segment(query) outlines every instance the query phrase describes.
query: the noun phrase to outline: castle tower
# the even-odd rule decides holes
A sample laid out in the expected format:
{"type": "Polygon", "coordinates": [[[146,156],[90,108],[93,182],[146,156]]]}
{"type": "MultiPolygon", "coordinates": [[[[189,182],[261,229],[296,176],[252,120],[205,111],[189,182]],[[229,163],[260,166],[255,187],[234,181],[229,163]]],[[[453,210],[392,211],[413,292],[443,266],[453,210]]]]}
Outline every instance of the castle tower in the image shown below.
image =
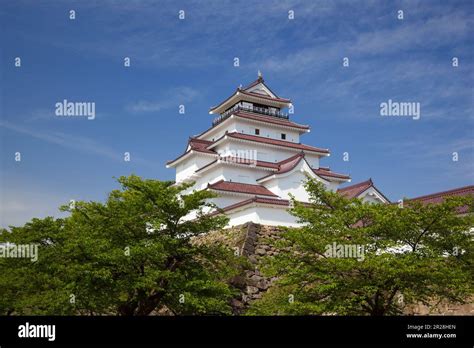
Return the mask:
{"type": "Polygon", "coordinates": [[[307,175],[325,184],[328,189],[336,191],[340,184],[350,181],[350,176],[333,172],[327,167],[320,167],[320,160],[330,155],[329,150],[300,143],[300,136],[310,131],[310,127],[291,121],[285,110],[291,107],[291,101],[276,95],[267,85],[259,71],[258,79],[247,86],[237,88],[235,92],[218,105],[211,108],[209,113],[216,115],[211,127],[200,134],[189,138],[186,150],[182,155],[167,163],[167,167],[176,168],[176,183],[195,182],[192,190],[211,190],[219,194],[213,201],[230,219],[229,226],[239,225],[249,221],[267,225],[297,226],[295,218],[288,213],[290,194],[294,196],[298,201],[307,202],[309,198],[304,186],[307,175]]]}

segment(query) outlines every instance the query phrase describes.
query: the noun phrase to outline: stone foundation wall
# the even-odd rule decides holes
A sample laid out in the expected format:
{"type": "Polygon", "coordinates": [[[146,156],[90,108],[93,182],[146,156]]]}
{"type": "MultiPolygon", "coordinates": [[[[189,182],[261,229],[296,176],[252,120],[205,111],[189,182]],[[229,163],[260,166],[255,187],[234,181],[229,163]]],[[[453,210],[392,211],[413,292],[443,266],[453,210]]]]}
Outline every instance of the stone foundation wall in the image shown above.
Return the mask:
{"type": "Polygon", "coordinates": [[[455,304],[444,301],[440,303],[433,307],[429,307],[423,304],[420,304],[409,306],[405,309],[404,314],[409,315],[474,315],[474,308],[473,299],[471,299],[470,303],[464,304],[455,304]]]}
{"type": "Polygon", "coordinates": [[[273,239],[279,239],[281,231],[279,227],[265,226],[259,225],[252,223],[248,223],[243,226],[246,231],[246,237],[241,247],[240,254],[247,257],[251,265],[250,269],[246,270],[243,275],[234,280],[234,285],[238,286],[241,290],[241,295],[232,302],[235,314],[241,314],[249,305],[253,301],[261,298],[263,293],[268,289],[276,278],[269,278],[262,275],[257,266],[263,257],[270,256],[277,254],[278,250],[273,247],[270,242],[273,239]]]}

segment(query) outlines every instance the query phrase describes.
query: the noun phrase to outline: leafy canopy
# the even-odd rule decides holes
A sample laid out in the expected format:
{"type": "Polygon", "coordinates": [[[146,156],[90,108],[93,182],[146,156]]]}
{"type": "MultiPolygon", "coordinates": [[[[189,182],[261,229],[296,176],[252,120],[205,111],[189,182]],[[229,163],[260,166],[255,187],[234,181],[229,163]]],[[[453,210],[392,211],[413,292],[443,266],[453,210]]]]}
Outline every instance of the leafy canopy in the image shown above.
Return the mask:
{"type": "Polygon", "coordinates": [[[70,216],[60,219],[50,217],[43,219],[34,219],[21,227],[11,227],[11,231],[3,230],[0,234],[0,243],[29,244],[34,243],[39,245],[37,262],[32,262],[28,259],[0,258],[0,313],[5,314],[46,314],[55,315],[76,314],[99,315],[147,315],[154,312],[182,314],[228,314],[232,310],[228,304],[233,292],[227,281],[238,272],[241,262],[231,251],[219,245],[198,245],[192,242],[193,237],[225,226],[227,219],[222,216],[212,216],[204,214],[204,210],[214,206],[207,201],[214,195],[207,191],[188,192],[192,184],[174,185],[170,182],[142,179],[134,175],[117,179],[122,188],[111,191],[105,202],[77,202],[72,206],[62,206],[62,210],[69,212],[70,216]],[[187,222],[182,218],[195,211],[195,219],[187,222]]]}
{"type": "Polygon", "coordinates": [[[424,204],[413,201],[406,202],[404,208],[391,204],[369,204],[357,199],[347,199],[336,193],[326,190],[323,184],[309,179],[305,187],[311,196],[310,204],[304,204],[294,201],[292,212],[305,225],[301,228],[292,228],[283,233],[283,242],[274,242],[285,251],[273,258],[267,258],[263,266],[267,275],[280,277],[275,286],[268,291],[261,301],[257,301],[249,313],[266,315],[281,314],[392,315],[401,313],[405,306],[419,302],[430,305],[435,301],[445,299],[450,301],[463,303],[473,294],[472,261],[473,244],[471,231],[474,226],[473,207],[473,197],[451,198],[440,204],[424,204]],[[363,253],[334,253],[341,250],[363,251],[363,253]],[[467,207],[471,213],[460,215],[460,207],[467,207]]]}

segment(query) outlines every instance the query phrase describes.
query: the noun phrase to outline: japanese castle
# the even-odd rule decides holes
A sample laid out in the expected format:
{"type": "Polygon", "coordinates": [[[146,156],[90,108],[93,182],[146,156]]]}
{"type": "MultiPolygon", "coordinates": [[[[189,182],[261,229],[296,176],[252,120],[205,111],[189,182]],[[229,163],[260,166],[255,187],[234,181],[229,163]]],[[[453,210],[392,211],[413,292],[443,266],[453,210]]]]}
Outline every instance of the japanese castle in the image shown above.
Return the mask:
{"type": "Polygon", "coordinates": [[[340,185],[351,181],[349,176],[331,171],[329,167],[322,167],[319,162],[330,155],[330,150],[301,143],[300,137],[311,130],[309,126],[293,122],[285,111],[292,108],[291,100],[276,95],[267,85],[259,71],[258,79],[247,86],[237,88],[235,92],[219,104],[210,109],[210,114],[216,115],[211,127],[200,134],[189,138],[185,152],[174,160],[168,162],[167,167],[176,168],[176,185],[187,181],[196,183],[190,190],[210,190],[217,193],[217,197],[212,200],[230,220],[229,227],[251,222],[273,226],[299,226],[297,219],[288,212],[291,194],[297,201],[308,202],[309,198],[304,186],[308,176],[323,183],[328,190],[337,191],[348,197],[357,197],[369,202],[384,203],[390,202],[374,185],[371,180],[339,189],[340,185]]]}

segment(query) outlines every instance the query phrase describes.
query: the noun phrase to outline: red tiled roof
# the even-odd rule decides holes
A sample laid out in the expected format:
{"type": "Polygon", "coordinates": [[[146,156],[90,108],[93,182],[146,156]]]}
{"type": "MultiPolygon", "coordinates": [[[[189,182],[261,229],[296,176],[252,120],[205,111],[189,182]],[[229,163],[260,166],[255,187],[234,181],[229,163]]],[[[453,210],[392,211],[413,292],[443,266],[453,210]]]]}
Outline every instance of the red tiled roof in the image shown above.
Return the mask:
{"type": "Polygon", "coordinates": [[[422,201],[426,203],[440,203],[444,201],[447,197],[458,196],[465,196],[474,195],[474,185],[469,185],[471,186],[467,186],[446,191],[444,191],[427,195],[417,197],[408,199],[411,201],[422,201]]]}
{"type": "MultiPolygon", "coordinates": [[[[269,174],[257,180],[260,180],[275,174],[282,174],[290,171],[297,166],[300,161],[304,159],[305,155],[304,151],[297,154],[282,161],[276,163],[278,166],[278,171],[274,173],[269,174]]],[[[321,167],[318,169],[313,169],[313,172],[318,175],[337,178],[346,179],[350,179],[350,177],[344,174],[341,174],[330,171],[330,169],[326,167],[321,167]]]]}
{"type": "MultiPolygon", "coordinates": [[[[263,78],[259,76],[257,80],[254,81],[245,87],[241,88],[244,90],[247,90],[259,84],[260,83],[264,84],[264,82],[263,78]]],[[[269,87],[265,85],[267,88],[269,87]]],[[[276,95],[276,94],[272,92],[272,93],[276,95]]]]}
{"type": "Polygon", "coordinates": [[[221,209],[220,210],[213,213],[210,215],[215,215],[220,213],[221,212],[225,212],[244,206],[254,203],[268,204],[273,205],[285,206],[289,206],[289,201],[287,200],[280,199],[264,198],[258,197],[255,197],[248,199],[228,206],[221,209]]]}
{"type": "MultiPolygon", "coordinates": [[[[289,207],[290,205],[290,201],[288,200],[282,199],[268,198],[254,197],[231,205],[230,205],[220,209],[219,210],[212,213],[209,215],[216,215],[222,212],[226,212],[241,207],[254,203],[265,204],[277,206],[289,207]]],[[[308,206],[312,205],[309,203],[301,203],[307,206],[308,206]]]]}
{"type": "Polygon", "coordinates": [[[278,162],[277,163],[278,167],[278,171],[267,175],[256,180],[258,181],[273,175],[278,174],[282,174],[290,171],[304,158],[304,154],[305,153],[301,152],[297,154],[282,161],[278,162]]]}
{"type": "MultiPolygon", "coordinates": [[[[322,153],[329,154],[329,149],[317,148],[312,146],[275,139],[268,138],[246,134],[239,133],[235,132],[230,133],[226,133],[223,137],[227,135],[228,136],[233,138],[268,144],[278,146],[297,149],[306,151],[322,153]]],[[[220,140],[219,138],[216,142],[220,140]]]]}
{"type": "Polygon", "coordinates": [[[195,138],[190,138],[188,142],[188,144],[191,148],[193,150],[201,151],[211,153],[216,153],[206,148],[214,142],[195,138]]]}
{"type": "Polygon", "coordinates": [[[195,171],[197,172],[201,171],[210,166],[214,164],[219,160],[222,162],[232,163],[251,166],[252,165],[259,167],[274,169],[278,170],[278,164],[276,163],[269,162],[265,161],[253,160],[231,156],[226,156],[228,157],[222,157],[211,162],[202,167],[195,171]]]}
{"type": "Polygon", "coordinates": [[[293,169],[304,157],[304,154],[305,153],[301,152],[293,156],[279,162],[278,161],[279,168],[278,172],[275,174],[281,174],[289,171],[293,169]]]}
{"type": "Polygon", "coordinates": [[[344,187],[337,190],[337,192],[344,196],[345,197],[351,199],[351,198],[355,198],[365,191],[371,187],[373,187],[387,202],[391,202],[390,201],[381,191],[377,189],[373,183],[372,179],[370,178],[369,180],[356,184],[344,187]]]}
{"type": "Polygon", "coordinates": [[[213,154],[217,155],[218,154],[214,151],[206,148],[214,142],[195,138],[189,138],[187,146],[185,151],[183,154],[176,158],[167,162],[167,164],[170,164],[176,161],[189,153],[190,153],[191,150],[204,153],[213,154]],[[190,149],[190,150],[187,149],[189,145],[190,149]]]}
{"type": "Polygon", "coordinates": [[[259,76],[258,79],[248,85],[242,89],[246,91],[247,90],[259,84],[260,83],[262,83],[272,94],[278,98],[278,95],[271,90],[269,86],[266,85],[264,80],[262,76],[259,76]]]}
{"type": "Polygon", "coordinates": [[[233,192],[264,196],[279,197],[263,186],[259,185],[247,184],[243,183],[231,182],[227,182],[222,180],[212,184],[208,184],[208,188],[213,190],[233,192]]]}
{"type": "Polygon", "coordinates": [[[256,93],[250,92],[248,92],[240,88],[238,88],[235,92],[223,101],[217,105],[210,108],[211,113],[212,111],[217,109],[227,102],[233,98],[239,93],[243,95],[245,95],[253,97],[265,99],[271,101],[283,103],[291,103],[291,99],[281,98],[277,97],[275,98],[256,93]]]}
{"type": "MultiPolygon", "coordinates": [[[[234,116],[246,119],[258,121],[271,124],[278,125],[286,127],[293,128],[306,131],[310,129],[309,125],[304,125],[293,122],[287,119],[253,113],[249,111],[243,111],[241,110],[233,113],[234,116]]],[[[227,120],[231,118],[227,118],[227,119],[210,127],[201,133],[195,136],[195,138],[199,138],[217,126],[223,124],[227,120]]]]}
{"type": "MultiPolygon", "coordinates": [[[[188,142],[188,146],[190,146],[191,150],[212,154],[218,154],[208,147],[216,143],[222,139],[226,136],[228,136],[232,138],[278,146],[289,148],[298,149],[302,151],[314,152],[326,154],[330,154],[328,149],[318,148],[311,146],[303,144],[286,141],[258,136],[246,134],[236,132],[226,133],[221,137],[214,142],[196,138],[190,138],[188,142]]],[[[175,159],[167,162],[169,164],[174,162],[188,153],[188,151],[175,159]]],[[[280,167],[288,161],[295,156],[293,156],[286,160],[279,162],[280,167]]],[[[262,161],[259,162],[262,164],[262,161]]],[[[329,174],[326,175],[330,176],[329,174]]]]}
{"type": "Polygon", "coordinates": [[[313,169],[313,172],[318,175],[322,176],[326,176],[331,177],[343,179],[350,179],[350,176],[347,175],[334,172],[333,172],[327,167],[321,167],[317,169],[313,169]]]}
{"type": "Polygon", "coordinates": [[[283,118],[279,118],[274,116],[270,116],[262,115],[255,113],[240,110],[233,114],[238,117],[269,123],[280,125],[288,127],[301,129],[306,130],[310,129],[309,125],[304,125],[298,124],[283,118]]]}
{"type": "Polygon", "coordinates": [[[373,186],[373,183],[371,179],[368,180],[363,182],[338,189],[337,192],[343,195],[344,197],[349,198],[354,198],[372,186],[373,186]]]}

